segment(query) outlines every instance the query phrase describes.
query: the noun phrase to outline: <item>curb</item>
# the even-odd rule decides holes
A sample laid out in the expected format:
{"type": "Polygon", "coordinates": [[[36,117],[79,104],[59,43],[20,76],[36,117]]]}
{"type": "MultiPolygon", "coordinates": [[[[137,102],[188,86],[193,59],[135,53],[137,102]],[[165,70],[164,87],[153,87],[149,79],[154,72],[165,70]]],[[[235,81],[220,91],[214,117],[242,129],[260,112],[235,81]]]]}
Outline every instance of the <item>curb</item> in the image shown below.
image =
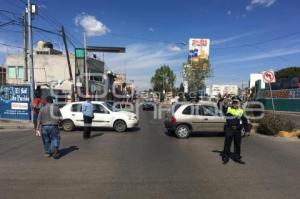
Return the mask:
{"type": "Polygon", "coordinates": [[[33,129],[33,126],[23,126],[17,125],[19,126],[13,125],[15,126],[10,125],[12,126],[0,126],[0,130],[11,129],[33,129]]]}
{"type": "Polygon", "coordinates": [[[0,129],[29,129],[33,129],[33,123],[30,121],[14,120],[9,120],[1,119],[0,122],[0,129]]]}

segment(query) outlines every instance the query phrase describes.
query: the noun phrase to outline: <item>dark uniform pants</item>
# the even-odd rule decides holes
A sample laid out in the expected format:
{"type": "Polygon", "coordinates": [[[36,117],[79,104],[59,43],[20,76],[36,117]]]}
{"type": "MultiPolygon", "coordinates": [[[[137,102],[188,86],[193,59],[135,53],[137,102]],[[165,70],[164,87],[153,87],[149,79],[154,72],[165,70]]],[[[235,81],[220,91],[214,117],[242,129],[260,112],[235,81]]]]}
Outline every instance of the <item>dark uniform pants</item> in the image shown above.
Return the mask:
{"type": "Polygon", "coordinates": [[[241,150],[241,131],[239,128],[235,129],[230,127],[226,127],[225,130],[225,140],[223,154],[224,155],[228,157],[230,157],[230,152],[232,140],[234,141],[234,158],[240,159],[242,157],[240,156],[241,150]]]}
{"type": "Polygon", "coordinates": [[[89,116],[85,116],[84,114],[84,127],[83,138],[89,138],[91,136],[91,132],[92,120],[93,118],[89,116]]]}

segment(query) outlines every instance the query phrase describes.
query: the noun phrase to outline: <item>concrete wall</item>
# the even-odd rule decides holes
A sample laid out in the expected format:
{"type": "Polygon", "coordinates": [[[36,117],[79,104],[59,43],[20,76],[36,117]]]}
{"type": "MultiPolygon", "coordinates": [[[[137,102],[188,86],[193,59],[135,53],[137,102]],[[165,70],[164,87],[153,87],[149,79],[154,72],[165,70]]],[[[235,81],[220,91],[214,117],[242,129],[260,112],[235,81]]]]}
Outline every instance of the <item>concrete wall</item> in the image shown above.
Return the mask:
{"type": "MultiPolygon", "coordinates": [[[[69,71],[66,56],[64,55],[34,55],[34,68],[35,82],[38,84],[42,84],[57,80],[60,81],[68,80],[69,78],[69,71]]],[[[23,66],[24,68],[24,60],[22,55],[10,55],[6,57],[5,65],[8,66],[23,66]]],[[[9,79],[7,74],[7,83],[12,84],[19,84],[23,82],[23,80],[21,79],[9,79]]],[[[74,80],[75,66],[75,57],[71,55],[70,58],[71,65],[73,77],[74,80]]],[[[28,70],[28,80],[30,76],[30,70],[28,70]]]]}

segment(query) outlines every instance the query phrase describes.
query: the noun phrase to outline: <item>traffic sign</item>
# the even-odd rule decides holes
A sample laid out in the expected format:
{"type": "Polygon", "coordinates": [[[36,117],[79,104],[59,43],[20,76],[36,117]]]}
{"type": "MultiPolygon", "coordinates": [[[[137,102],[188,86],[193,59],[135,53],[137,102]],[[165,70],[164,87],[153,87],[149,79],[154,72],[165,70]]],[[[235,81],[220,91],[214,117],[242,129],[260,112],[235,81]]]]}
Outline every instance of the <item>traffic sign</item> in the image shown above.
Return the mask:
{"type": "Polygon", "coordinates": [[[274,71],[270,70],[266,71],[263,71],[262,75],[263,77],[264,83],[272,83],[276,82],[275,75],[274,71]]]}
{"type": "Polygon", "coordinates": [[[75,48],[75,57],[79,59],[83,59],[85,56],[85,52],[84,48],[75,48]]]}

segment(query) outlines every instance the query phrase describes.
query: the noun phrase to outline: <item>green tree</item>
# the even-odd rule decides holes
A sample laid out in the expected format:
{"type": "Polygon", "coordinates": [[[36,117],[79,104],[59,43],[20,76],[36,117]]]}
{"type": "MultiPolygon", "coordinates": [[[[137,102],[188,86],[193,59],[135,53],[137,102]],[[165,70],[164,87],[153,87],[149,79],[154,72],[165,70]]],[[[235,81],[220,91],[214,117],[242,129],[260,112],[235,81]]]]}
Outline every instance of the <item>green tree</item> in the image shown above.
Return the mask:
{"type": "Polygon", "coordinates": [[[300,67],[290,67],[286,68],[276,71],[275,74],[276,79],[288,78],[293,77],[299,77],[300,75],[300,67]]]}
{"type": "Polygon", "coordinates": [[[211,76],[212,74],[211,66],[209,60],[206,60],[204,59],[199,62],[195,62],[188,64],[184,64],[184,74],[185,78],[188,82],[189,88],[191,90],[203,89],[205,86],[205,79],[211,76]]]}
{"type": "Polygon", "coordinates": [[[184,92],[184,87],[183,83],[181,83],[179,88],[179,92],[184,92]]]}
{"type": "Polygon", "coordinates": [[[175,79],[176,81],[176,76],[172,70],[168,65],[164,65],[157,69],[156,70],[154,75],[151,79],[151,83],[154,91],[162,92],[163,90],[168,91],[172,91],[174,87],[175,79]]]}

